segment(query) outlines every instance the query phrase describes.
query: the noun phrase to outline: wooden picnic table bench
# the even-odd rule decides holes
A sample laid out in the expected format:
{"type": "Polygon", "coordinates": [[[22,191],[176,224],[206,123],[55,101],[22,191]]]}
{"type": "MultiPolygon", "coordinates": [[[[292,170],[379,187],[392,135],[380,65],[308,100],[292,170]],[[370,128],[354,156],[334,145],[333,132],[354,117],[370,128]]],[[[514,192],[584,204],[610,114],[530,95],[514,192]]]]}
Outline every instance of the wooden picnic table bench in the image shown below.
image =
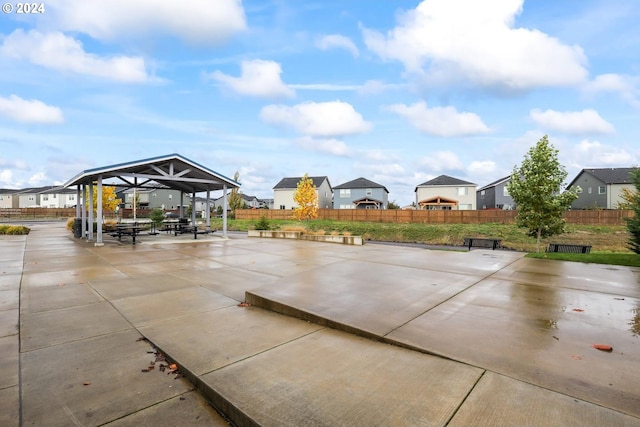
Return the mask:
{"type": "Polygon", "coordinates": [[[489,238],[484,238],[468,237],[464,239],[464,246],[468,247],[468,251],[473,247],[486,248],[490,248],[494,250],[501,247],[501,239],[489,238]]]}
{"type": "Polygon", "coordinates": [[[591,246],[589,245],[564,244],[557,243],[550,243],[545,252],[568,253],[590,253],[591,246]]]}
{"type": "Polygon", "coordinates": [[[135,244],[135,239],[137,235],[139,235],[142,227],[136,223],[130,224],[118,224],[115,230],[110,235],[113,237],[117,237],[120,241],[123,236],[132,236],[132,244],[136,245],[135,244]]]}

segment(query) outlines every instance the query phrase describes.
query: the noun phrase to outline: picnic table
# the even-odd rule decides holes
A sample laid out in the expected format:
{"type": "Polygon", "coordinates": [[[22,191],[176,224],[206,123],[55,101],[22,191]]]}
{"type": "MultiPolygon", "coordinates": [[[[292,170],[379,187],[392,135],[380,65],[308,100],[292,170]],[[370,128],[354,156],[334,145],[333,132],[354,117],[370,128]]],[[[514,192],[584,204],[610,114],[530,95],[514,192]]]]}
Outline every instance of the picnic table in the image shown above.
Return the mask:
{"type": "Polygon", "coordinates": [[[132,236],[132,244],[136,244],[136,236],[139,235],[142,228],[138,223],[121,223],[116,225],[115,231],[111,233],[111,237],[117,237],[120,241],[123,236],[132,236]]]}

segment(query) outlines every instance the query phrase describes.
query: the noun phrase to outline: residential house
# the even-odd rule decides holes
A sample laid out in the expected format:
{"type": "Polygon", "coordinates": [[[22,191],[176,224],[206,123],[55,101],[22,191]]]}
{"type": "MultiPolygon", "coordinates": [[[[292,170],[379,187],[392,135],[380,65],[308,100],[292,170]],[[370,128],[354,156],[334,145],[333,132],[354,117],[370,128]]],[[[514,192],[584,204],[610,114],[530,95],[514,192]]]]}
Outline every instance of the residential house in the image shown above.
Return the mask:
{"type": "Polygon", "coordinates": [[[624,187],[634,191],[634,187],[631,181],[630,173],[634,168],[599,168],[597,169],[583,169],[568,186],[568,188],[576,187],[578,190],[578,197],[571,205],[571,209],[618,209],[618,205],[622,202],[621,193],[624,187]]]}
{"type": "Polygon", "coordinates": [[[36,208],[41,207],[42,193],[55,188],[55,186],[46,186],[42,187],[27,188],[21,190],[17,193],[18,199],[19,197],[18,206],[20,208],[36,208]]]}
{"type": "MultiPolygon", "coordinates": [[[[240,192],[244,208],[253,209],[270,208],[265,200],[257,198],[256,196],[250,196],[240,192]]],[[[216,199],[212,199],[210,203],[214,210],[222,209],[224,201],[223,196],[216,199]]],[[[206,199],[202,197],[202,202],[204,203],[206,199]]]]}
{"type": "Polygon", "coordinates": [[[511,179],[510,175],[485,185],[476,191],[476,205],[477,209],[499,209],[510,210],[515,209],[515,203],[509,193],[507,187],[511,179]]]}
{"type": "Polygon", "coordinates": [[[19,208],[19,199],[18,195],[19,191],[18,189],[0,189],[0,208],[19,208]]]}
{"type": "MultiPolygon", "coordinates": [[[[172,210],[179,209],[181,200],[181,191],[172,189],[160,187],[148,188],[135,188],[135,196],[138,200],[138,207],[144,209],[154,209],[158,208],[164,210],[172,210]]],[[[116,193],[118,198],[122,199],[125,209],[132,209],[134,201],[134,188],[130,188],[116,193]]],[[[183,193],[182,203],[184,207],[190,206],[191,195],[187,193],[183,193]]]]}
{"type": "Polygon", "coordinates": [[[387,209],[388,205],[388,197],[389,191],[383,186],[365,178],[361,177],[340,185],[333,187],[334,193],[334,208],[341,209],[387,209]]]}
{"type": "Polygon", "coordinates": [[[427,210],[476,210],[476,184],[446,175],[442,175],[418,185],[415,189],[416,197],[416,205],[418,209],[427,210]]]}
{"type": "Polygon", "coordinates": [[[77,196],[77,189],[60,187],[62,186],[58,186],[56,187],[50,188],[40,192],[40,206],[44,208],[71,208],[76,206],[77,202],[76,198],[77,196]]]}
{"type": "MultiPolygon", "coordinates": [[[[284,178],[273,187],[274,193],[274,209],[292,209],[298,205],[293,198],[294,193],[297,189],[297,185],[303,177],[289,177],[284,178]]],[[[318,207],[331,209],[333,206],[333,192],[328,177],[323,176],[317,177],[309,177],[315,186],[318,197],[318,207]]]]}

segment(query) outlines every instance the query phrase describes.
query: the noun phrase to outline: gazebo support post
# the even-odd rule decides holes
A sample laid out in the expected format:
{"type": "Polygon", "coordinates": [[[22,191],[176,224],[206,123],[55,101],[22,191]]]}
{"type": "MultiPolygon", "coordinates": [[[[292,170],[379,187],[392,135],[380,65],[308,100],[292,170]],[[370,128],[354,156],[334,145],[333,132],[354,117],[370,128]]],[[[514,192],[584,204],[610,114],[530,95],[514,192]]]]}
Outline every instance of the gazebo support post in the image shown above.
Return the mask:
{"type": "Polygon", "coordinates": [[[103,246],[102,234],[103,224],[103,196],[102,175],[99,174],[97,182],[97,229],[96,233],[97,233],[95,246],[103,246]]]}

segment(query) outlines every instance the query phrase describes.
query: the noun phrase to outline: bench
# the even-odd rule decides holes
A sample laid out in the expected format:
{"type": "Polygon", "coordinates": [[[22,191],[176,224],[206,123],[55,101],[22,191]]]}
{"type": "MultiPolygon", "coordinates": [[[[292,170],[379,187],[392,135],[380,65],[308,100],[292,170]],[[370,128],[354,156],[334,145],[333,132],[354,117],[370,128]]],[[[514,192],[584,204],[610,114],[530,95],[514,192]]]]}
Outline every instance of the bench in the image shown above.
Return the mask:
{"type": "Polygon", "coordinates": [[[464,239],[464,246],[468,247],[470,251],[472,247],[489,248],[493,250],[501,247],[501,239],[487,238],[482,238],[468,237],[464,239]]]}
{"type": "Polygon", "coordinates": [[[589,245],[560,244],[556,243],[550,243],[545,252],[568,253],[590,253],[591,246],[589,245]]]}
{"type": "Polygon", "coordinates": [[[137,225],[118,225],[116,230],[109,234],[113,237],[117,237],[120,241],[122,236],[132,236],[132,243],[135,245],[136,236],[140,234],[141,227],[137,225]]]}

